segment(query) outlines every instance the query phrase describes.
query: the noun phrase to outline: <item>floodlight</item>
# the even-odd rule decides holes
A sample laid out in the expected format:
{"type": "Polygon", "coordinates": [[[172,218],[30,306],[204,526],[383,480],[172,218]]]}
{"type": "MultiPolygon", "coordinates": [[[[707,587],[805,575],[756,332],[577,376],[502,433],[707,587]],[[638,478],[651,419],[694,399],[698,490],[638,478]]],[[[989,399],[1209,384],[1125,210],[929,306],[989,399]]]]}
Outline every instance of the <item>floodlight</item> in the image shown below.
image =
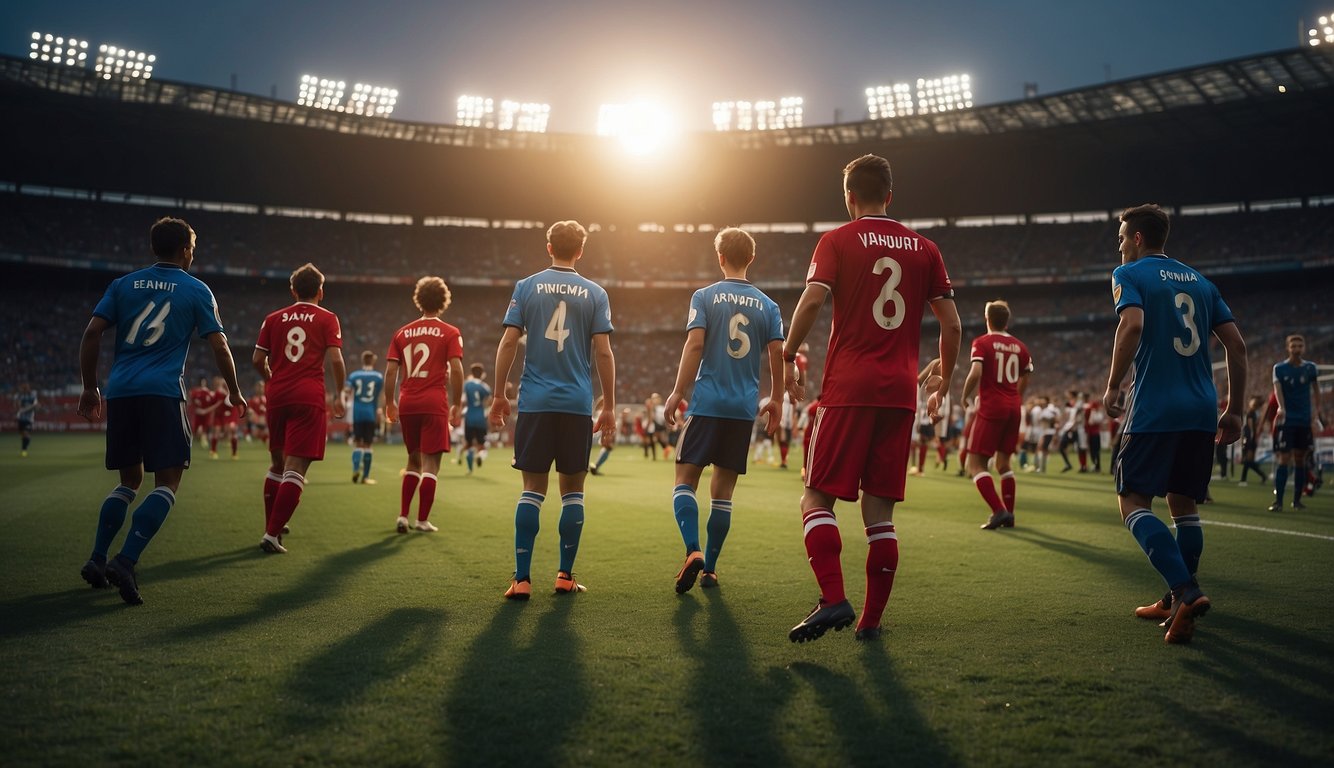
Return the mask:
{"type": "Polygon", "coordinates": [[[918,77],[916,85],[916,95],[917,99],[916,110],[917,114],[937,113],[973,107],[970,75],[964,74],[928,79],[918,77]]]}
{"type": "Polygon", "coordinates": [[[112,44],[100,44],[94,70],[99,78],[106,80],[116,79],[125,81],[138,80],[147,80],[151,78],[156,56],[144,52],[124,49],[112,44]]]}
{"type": "Polygon", "coordinates": [[[530,132],[545,133],[549,118],[550,105],[541,103],[524,103],[508,100],[501,101],[500,117],[496,127],[502,130],[514,130],[522,132],[530,132]]]}
{"type": "Polygon", "coordinates": [[[1334,14],[1327,14],[1319,17],[1317,26],[1308,30],[1307,42],[1311,47],[1327,44],[1334,44],[1334,14]]]}
{"type": "Polygon", "coordinates": [[[80,39],[33,32],[31,38],[29,58],[58,65],[81,67],[86,67],[88,42],[80,39]]]}
{"type": "Polygon", "coordinates": [[[713,122],[715,129],[720,131],[733,130],[747,131],[754,130],[768,130],[801,126],[803,113],[803,100],[799,97],[784,97],[776,101],[768,100],[752,102],[748,101],[735,101],[713,102],[713,122]]]}
{"type": "Polygon", "coordinates": [[[493,99],[480,96],[464,95],[457,98],[457,117],[456,124],[468,127],[484,127],[491,128],[495,127],[494,104],[493,99]]]}
{"type": "MultiPolygon", "coordinates": [[[[345,110],[360,115],[371,115],[385,117],[391,114],[396,104],[398,92],[392,88],[361,83],[355,83],[350,101],[345,110]]],[[[340,81],[337,85],[341,87],[346,84],[340,81]]]]}

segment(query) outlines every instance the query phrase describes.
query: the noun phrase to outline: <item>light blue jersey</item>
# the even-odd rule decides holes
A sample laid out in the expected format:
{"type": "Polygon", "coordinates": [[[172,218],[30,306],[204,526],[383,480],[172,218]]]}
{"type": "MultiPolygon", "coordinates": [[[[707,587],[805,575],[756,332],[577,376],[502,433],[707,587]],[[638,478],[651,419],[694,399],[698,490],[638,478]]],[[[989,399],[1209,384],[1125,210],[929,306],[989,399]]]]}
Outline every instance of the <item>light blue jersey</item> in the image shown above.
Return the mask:
{"type": "Polygon", "coordinates": [[[1214,328],[1235,320],[1216,287],[1196,270],[1159,253],[1116,268],[1112,276],[1113,295],[1118,313],[1130,307],[1140,307],[1144,313],[1144,327],[1134,359],[1135,373],[1125,429],[1127,433],[1198,431],[1214,432],[1217,428],[1218,406],[1208,342],[1214,328]]]}
{"type": "Polygon", "coordinates": [[[518,408],[521,413],[555,412],[592,416],[591,350],[593,334],[613,332],[607,291],[570,268],[551,267],[518,282],[502,324],[516,327],[527,333],[524,369],[520,380],[518,408]]]}
{"type": "Polygon", "coordinates": [[[466,405],[465,426],[484,428],[488,426],[488,415],[485,409],[485,402],[491,395],[491,388],[480,379],[470,378],[465,380],[463,387],[464,397],[466,405]]]}
{"type": "Polygon", "coordinates": [[[114,280],[93,311],[93,315],[104,319],[116,327],[116,346],[115,357],[104,393],[108,399],[142,396],[156,396],[185,399],[184,368],[192,336],[196,334],[201,338],[223,331],[215,300],[209,288],[175,264],[159,263],[114,280]]]}
{"type": "Polygon", "coordinates": [[[687,414],[751,421],[757,416],[760,369],[767,357],[766,350],[771,341],[784,339],[784,332],[780,311],[776,303],[748,281],[737,279],[726,279],[695,292],[691,300],[687,330],[699,328],[705,331],[704,350],[687,414]]]}
{"type": "Polygon", "coordinates": [[[1312,383],[1317,380],[1318,368],[1314,362],[1304,361],[1298,366],[1293,366],[1285,360],[1275,365],[1273,369],[1273,379],[1281,388],[1285,410],[1283,426],[1311,427],[1312,423],[1312,405],[1311,391],[1312,383]]]}
{"type": "Polygon", "coordinates": [[[384,377],[382,373],[375,370],[361,369],[348,374],[346,386],[352,390],[352,397],[353,403],[352,416],[354,422],[377,422],[377,412],[381,394],[384,387],[384,377]]]}

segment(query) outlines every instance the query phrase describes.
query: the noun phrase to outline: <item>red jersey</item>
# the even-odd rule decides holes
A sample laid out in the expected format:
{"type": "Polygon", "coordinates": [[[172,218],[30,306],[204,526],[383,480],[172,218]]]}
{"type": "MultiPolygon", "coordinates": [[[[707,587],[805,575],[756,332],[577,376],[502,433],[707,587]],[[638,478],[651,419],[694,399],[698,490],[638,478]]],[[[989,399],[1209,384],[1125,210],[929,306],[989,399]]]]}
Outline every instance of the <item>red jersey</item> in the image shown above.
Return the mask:
{"type": "Polygon", "coordinates": [[[219,405],[216,418],[219,423],[226,424],[234,424],[238,422],[237,409],[228,403],[228,392],[221,390],[216,390],[214,394],[219,405]]]}
{"type": "Polygon", "coordinates": [[[435,317],[423,317],[404,326],[395,333],[388,350],[387,359],[400,363],[402,383],[398,405],[400,414],[422,414],[449,415],[449,399],[447,389],[450,359],[461,359],[463,354],[462,337],[457,328],[435,317]]]}
{"type": "Polygon", "coordinates": [[[825,406],[870,406],[915,410],[916,402],[919,344],[923,312],[930,300],[952,296],[952,287],[937,245],[886,216],[865,216],[822,235],[808,269],[807,282],[827,286],[833,297],[833,321],[824,369],[821,404],[825,406]]]}
{"type": "Polygon", "coordinates": [[[1005,332],[987,333],[972,341],[970,362],[981,363],[982,371],[979,382],[978,415],[988,419],[1005,418],[1022,407],[1018,384],[1023,375],[1033,370],[1032,360],[1026,346],[1016,338],[1005,332]]]}
{"type": "Polygon", "coordinates": [[[262,422],[265,420],[267,413],[267,395],[257,395],[248,400],[248,411],[251,415],[253,421],[262,422]]]}
{"type": "Polygon", "coordinates": [[[272,406],[308,405],[322,408],[326,407],[325,372],[326,350],[332,347],[341,348],[341,331],[337,316],[329,310],[308,302],[298,302],[266,316],[260,331],[256,348],[267,353],[272,376],[265,390],[272,406]]]}
{"type": "Polygon", "coordinates": [[[206,417],[210,414],[216,404],[220,403],[219,393],[206,387],[197,387],[190,390],[190,402],[192,415],[198,418],[206,417]]]}

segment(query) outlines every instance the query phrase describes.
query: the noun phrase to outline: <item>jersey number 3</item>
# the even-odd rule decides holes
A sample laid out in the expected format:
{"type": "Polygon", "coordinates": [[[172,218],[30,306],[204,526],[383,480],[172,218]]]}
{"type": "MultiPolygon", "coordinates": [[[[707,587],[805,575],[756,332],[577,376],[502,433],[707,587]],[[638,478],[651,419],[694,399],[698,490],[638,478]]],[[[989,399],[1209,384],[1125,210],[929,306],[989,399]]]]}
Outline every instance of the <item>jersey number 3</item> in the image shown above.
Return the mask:
{"type": "Polygon", "coordinates": [[[1187,341],[1183,342],[1180,338],[1173,337],[1173,348],[1179,355],[1188,357],[1194,355],[1199,349],[1201,345],[1201,337],[1197,327],[1195,315],[1196,309],[1193,299],[1190,295],[1183,292],[1175,295],[1175,305],[1178,310],[1184,310],[1181,318],[1182,324],[1188,335],[1187,341]]]}

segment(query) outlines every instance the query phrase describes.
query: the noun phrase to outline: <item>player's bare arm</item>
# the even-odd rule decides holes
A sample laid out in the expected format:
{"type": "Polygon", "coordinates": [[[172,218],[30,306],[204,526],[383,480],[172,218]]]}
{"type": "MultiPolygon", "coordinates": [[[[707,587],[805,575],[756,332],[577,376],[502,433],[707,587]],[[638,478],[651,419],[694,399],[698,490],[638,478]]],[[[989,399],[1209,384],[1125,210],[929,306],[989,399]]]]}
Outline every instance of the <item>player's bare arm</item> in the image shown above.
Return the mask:
{"type": "MultiPolygon", "coordinates": [[[[326,351],[326,363],[332,366],[333,379],[336,383],[335,387],[346,381],[346,371],[345,362],[339,347],[329,347],[326,351]]],[[[335,418],[343,418],[346,412],[344,404],[340,396],[334,398],[332,413],[335,418]]]]}
{"type": "Polygon", "coordinates": [[[266,383],[272,378],[272,374],[268,360],[268,352],[257,347],[252,354],[252,366],[266,383]]]}
{"type": "Polygon", "coordinates": [[[79,355],[80,372],[83,386],[76,412],[89,421],[100,419],[102,414],[100,393],[97,383],[97,367],[102,335],[110,325],[104,318],[94,316],[90,320],[81,339],[79,355]]]}
{"type": "Polygon", "coordinates": [[[693,384],[701,363],[704,348],[705,328],[694,328],[689,330],[683,348],[673,389],[665,402],[665,423],[669,429],[675,429],[677,425],[677,407],[682,400],[688,401],[692,394],[693,384]]]}
{"type": "Polygon", "coordinates": [[[391,424],[398,421],[398,395],[397,397],[399,365],[398,360],[387,360],[384,376],[384,392],[385,406],[384,410],[386,422],[391,424]]]}
{"type": "Polygon", "coordinates": [[[1110,417],[1119,418],[1123,413],[1123,406],[1121,400],[1121,385],[1129,369],[1143,332],[1144,313],[1141,307],[1131,306],[1122,310],[1115,334],[1111,365],[1106,390],[1103,397],[1104,407],[1110,417]]]}
{"type": "Polygon", "coordinates": [[[979,385],[983,368],[981,361],[973,360],[968,374],[965,379],[962,396],[962,400],[965,405],[970,403],[979,385]]]}
{"type": "Polygon", "coordinates": [[[452,405],[450,409],[450,421],[451,427],[458,427],[462,422],[462,405],[464,372],[461,357],[452,357],[449,361],[449,376],[448,380],[449,394],[449,401],[452,405]]]}
{"type": "Polygon", "coordinates": [[[769,342],[767,348],[770,371],[770,390],[768,400],[769,405],[777,404],[777,408],[770,410],[766,417],[765,427],[768,435],[772,437],[778,432],[782,411],[781,402],[785,391],[783,383],[783,340],[775,339],[769,342]]]}
{"type": "Polygon", "coordinates": [[[597,367],[603,402],[603,407],[598,415],[595,428],[601,432],[601,445],[606,448],[614,444],[616,425],[615,381],[615,362],[610,340],[610,336],[607,332],[593,335],[593,358],[597,367]]]}
{"type": "Polygon", "coordinates": [[[1313,404],[1312,415],[1312,426],[1317,431],[1323,431],[1323,424],[1321,420],[1322,406],[1320,385],[1319,384],[1318,377],[1311,382],[1311,388],[1313,404]]]}
{"type": "Polygon", "coordinates": [[[207,335],[219,371],[225,382],[229,393],[226,401],[237,410],[237,418],[245,417],[249,405],[241,393],[241,388],[238,382],[235,364],[225,333],[218,332],[207,335]]]}
{"type": "Polygon", "coordinates": [[[1214,328],[1213,333],[1220,341],[1225,351],[1228,384],[1227,405],[1218,422],[1217,443],[1224,445],[1235,443],[1241,436],[1243,420],[1242,414],[1245,400],[1245,384],[1247,373],[1246,346],[1235,322],[1228,322],[1214,328]]]}
{"type": "Polygon", "coordinates": [[[953,298],[943,297],[931,301],[930,306],[940,325],[939,343],[940,374],[941,380],[936,390],[928,397],[927,404],[928,414],[933,422],[939,422],[943,417],[939,410],[940,405],[948,394],[952,383],[953,372],[957,361],[962,340],[962,327],[956,304],[953,298]]]}
{"type": "Polygon", "coordinates": [[[805,382],[802,378],[801,372],[795,365],[796,355],[811,329],[829,293],[829,289],[823,285],[812,283],[806,286],[793,313],[787,338],[783,345],[784,373],[784,388],[796,401],[805,400],[805,382]]]}
{"type": "Polygon", "coordinates": [[[495,368],[496,385],[501,395],[494,398],[489,414],[490,423],[496,429],[504,427],[510,414],[509,400],[503,396],[503,388],[508,380],[516,356],[518,343],[523,331],[516,326],[506,326],[497,349],[495,368]]]}

